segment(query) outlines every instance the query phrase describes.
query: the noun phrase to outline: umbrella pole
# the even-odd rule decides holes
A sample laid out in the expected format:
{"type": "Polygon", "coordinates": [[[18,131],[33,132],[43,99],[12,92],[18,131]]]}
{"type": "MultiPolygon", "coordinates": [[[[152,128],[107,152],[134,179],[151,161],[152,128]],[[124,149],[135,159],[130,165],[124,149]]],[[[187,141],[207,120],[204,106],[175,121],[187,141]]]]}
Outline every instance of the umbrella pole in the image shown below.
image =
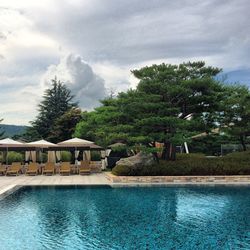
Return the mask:
{"type": "Polygon", "coordinates": [[[40,151],[39,155],[40,153],[40,163],[42,163],[42,159],[43,149],[42,147],[39,151],[40,151]]]}
{"type": "Polygon", "coordinates": [[[8,164],[8,145],[7,148],[6,160],[7,166],[8,164]]]}

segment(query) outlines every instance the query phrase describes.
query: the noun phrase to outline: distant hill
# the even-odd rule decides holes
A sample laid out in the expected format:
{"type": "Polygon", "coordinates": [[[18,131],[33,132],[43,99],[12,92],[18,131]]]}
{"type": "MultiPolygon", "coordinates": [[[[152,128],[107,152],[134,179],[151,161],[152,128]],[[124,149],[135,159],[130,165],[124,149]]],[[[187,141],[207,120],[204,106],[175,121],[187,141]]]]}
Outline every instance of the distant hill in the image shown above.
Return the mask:
{"type": "Polygon", "coordinates": [[[0,125],[0,133],[1,131],[5,131],[3,138],[4,137],[13,137],[15,135],[19,135],[23,134],[28,127],[28,126],[13,125],[1,124],[0,125]]]}
{"type": "Polygon", "coordinates": [[[218,75],[219,79],[220,79],[226,82],[227,83],[237,83],[241,84],[246,85],[249,87],[250,87],[250,69],[243,69],[241,70],[237,70],[225,72],[223,72],[218,75]]]}

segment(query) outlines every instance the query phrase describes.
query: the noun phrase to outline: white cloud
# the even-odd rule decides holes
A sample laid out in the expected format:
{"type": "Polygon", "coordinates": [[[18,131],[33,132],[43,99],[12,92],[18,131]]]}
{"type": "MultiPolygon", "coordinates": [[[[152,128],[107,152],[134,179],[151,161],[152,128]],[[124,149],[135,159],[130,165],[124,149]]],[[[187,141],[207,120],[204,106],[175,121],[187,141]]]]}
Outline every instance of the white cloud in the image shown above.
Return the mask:
{"type": "Polygon", "coordinates": [[[94,73],[92,67],[88,64],[78,55],[71,54],[62,58],[59,64],[55,65],[50,65],[46,73],[44,74],[42,82],[47,86],[50,84],[50,80],[57,76],[58,80],[63,81],[71,90],[79,104],[81,108],[89,110],[99,105],[99,100],[104,98],[106,95],[106,91],[104,81],[101,77],[94,73]]]}

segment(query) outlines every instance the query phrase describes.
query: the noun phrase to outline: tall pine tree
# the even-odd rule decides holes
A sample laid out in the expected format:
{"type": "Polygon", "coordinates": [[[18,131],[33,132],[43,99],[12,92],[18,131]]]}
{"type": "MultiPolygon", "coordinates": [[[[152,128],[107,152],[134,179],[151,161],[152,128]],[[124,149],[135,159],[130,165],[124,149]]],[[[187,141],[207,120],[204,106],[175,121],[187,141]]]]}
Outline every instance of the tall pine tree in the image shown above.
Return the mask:
{"type": "Polygon", "coordinates": [[[73,108],[77,107],[77,103],[72,101],[74,97],[71,93],[67,86],[55,77],[52,81],[51,88],[47,89],[44,94],[43,99],[39,105],[38,108],[39,113],[35,120],[31,122],[32,127],[27,130],[26,137],[31,140],[38,139],[44,138],[42,139],[50,140],[57,143],[57,138],[55,138],[54,134],[55,125],[57,120],[61,118],[64,114],[73,108]]]}

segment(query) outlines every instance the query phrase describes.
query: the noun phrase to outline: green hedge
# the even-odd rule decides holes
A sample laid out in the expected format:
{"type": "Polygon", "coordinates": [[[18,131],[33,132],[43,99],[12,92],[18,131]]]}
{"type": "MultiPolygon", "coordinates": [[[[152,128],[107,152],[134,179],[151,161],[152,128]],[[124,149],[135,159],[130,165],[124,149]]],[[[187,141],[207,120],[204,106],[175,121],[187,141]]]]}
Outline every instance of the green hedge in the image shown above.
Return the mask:
{"type": "Polygon", "coordinates": [[[70,162],[71,161],[71,157],[72,157],[71,153],[67,151],[62,151],[61,154],[61,161],[64,162],[70,162]]]}
{"type": "Polygon", "coordinates": [[[8,152],[7,159],[8,164],[11,164],[13,162],[24,162],[24,154],[16,152],[14,152],[10,151],[12,152],[8,152]]]}
{"type": "Polygon", "coordinates": [[[101,161],[101,152],[99,151],[91,151],[91,161],[101,161]]]}
{"type": "Polygon", "coordinates": [[[155,176],[174,175],[174,176],[191,175],[250,175],[250,151],[246,151],[248,152],[233,153],[223,157],[218,157],[208,158],[201,154],[183,154],[177,155],[176,161],[162,161],[161,160],[159,164],[155,164],[151,166],[144,166],[140,168],[133,168],[126,166],[117,166],[113,168],[112,173],[116,175],[127,176],[155,176]]]}

